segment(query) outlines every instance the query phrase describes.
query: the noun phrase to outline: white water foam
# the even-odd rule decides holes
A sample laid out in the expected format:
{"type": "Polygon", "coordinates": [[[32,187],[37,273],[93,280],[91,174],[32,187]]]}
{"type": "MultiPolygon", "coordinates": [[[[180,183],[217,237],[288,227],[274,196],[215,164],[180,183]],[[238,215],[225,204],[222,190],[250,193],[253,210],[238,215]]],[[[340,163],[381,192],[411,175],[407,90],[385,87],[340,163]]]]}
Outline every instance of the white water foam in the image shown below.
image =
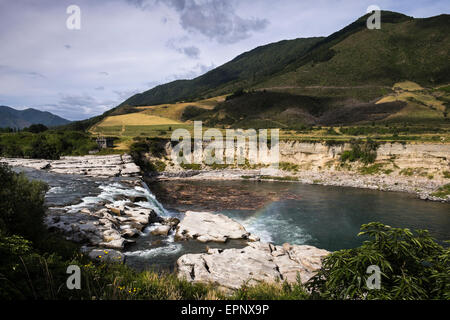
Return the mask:
{"type": "Polygon", "coordinates": [[[266,224],[263,220],[253,216],[251,217],[245,217],[234,215],[233,214],[232,219],[243,225],[246,230],[252,234],[258,236],[262,242],[273,242],[273,239],[270,231],[266,229],[266,224]]]}
{"type": "Polygon", "coordinates": [[[64,188],[60,187],[53,187],[49,189],[47,193],[52,194],[61,194],[65,192],[66,190],[64,188]]]}
{"type": "Polygon", "coordinates": [[[262,242],[268,242],[281,244],[285,242],[299,245],[304,244],[312,239],[311,235],[305,232],[305,230],[289,219],[280,215],[278,209],[274,203],[262,209],[254,215],[248,216],[240,214],[224,213],[244,226],[247,231],[259,237],[262,242]]]}
{"type": "Polygon", "coordinates": [[[161,247],[144,250],[140,250],[131,252],[125,252],[123,253],[127,256],[133,256],[143,258],[151,258],[163,255],[167,256],[169,255],[173,255],[179,253],[182,249],[182,245],[180,244],[169,244],[171,245],[161,247]]]}
{"type": "Polygon", "coordinates": [[[131,256],[143,258],[151,258],[163,255],[166,256],[178,254],[183,248],[182,244],[174,242],[174,236],[172,233],[167,239],[162,241],[168,244],[160,247],[159,247],[142,250],[123,252],[127,256],[131,256]]]}
{"type": "Polygon", "coordinates": [[[118,206],[126,204],[128,200],[113,200],[119,196],[132,197],[144,197],[148,200],[134,203],[141,207],[154,210],[161,217],[173,216],[175,214],[168,211],[156,200],[155,196],[151,193],[146,185],[147,188],[137,186],[132,188],[127,187],[117,182],[113,183],[100,185],[101,193],[96,196],[89,196],[82,198],[80,203],[66,207],[69,213],[76,212],[83,208],[87,208],[92,207],[103,201],[111,202],[114,206],[118,206]]]}

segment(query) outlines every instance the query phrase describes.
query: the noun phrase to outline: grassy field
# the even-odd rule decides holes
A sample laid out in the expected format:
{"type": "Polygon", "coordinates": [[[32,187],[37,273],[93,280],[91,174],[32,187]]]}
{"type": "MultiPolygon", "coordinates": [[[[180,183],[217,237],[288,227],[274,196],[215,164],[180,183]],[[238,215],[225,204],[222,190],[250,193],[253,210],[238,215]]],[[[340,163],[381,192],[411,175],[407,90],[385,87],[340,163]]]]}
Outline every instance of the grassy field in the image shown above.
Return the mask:
{"type": "Polygon", "coordinates": [[[406,102],[406,107],[394,114],[390,115],[385,119],[389,122],[402,121],[415,123],[434,122],[441,122],[447,118],[448,116],[450,96],[445,90],[439,90],[439,88],[430,89],[422,87],[416,83],[409,81],[397,83],[393,85],[393,93],[387,95],[376,102],[377,104],[398,101],[406,102]]]}
{"type": "Polygon", "coordinates": [[[144,106],[136,107],[137,109],[142,110],[143,114],[162,117],[170,119],[176,121],[183,121],[183,114],[187,107],[194,107],[202,109],[210,110],[214,108],[217,104],[225,100],[226,96],[219,96],[212,98],[198,101],[194,102],[183,102],[172,104],[166,104],[150,106],[144,106]]]}
{"type": "Polygon", "coordinates": [[[142,126],[165,125],[171,125],[180,124],[180,122],[168,118],[152,115],[146,114],[142,112],[134,113],[108,117],[95,126],[98,127],[108,127],[127,126],[144,125],[142,126]]]}

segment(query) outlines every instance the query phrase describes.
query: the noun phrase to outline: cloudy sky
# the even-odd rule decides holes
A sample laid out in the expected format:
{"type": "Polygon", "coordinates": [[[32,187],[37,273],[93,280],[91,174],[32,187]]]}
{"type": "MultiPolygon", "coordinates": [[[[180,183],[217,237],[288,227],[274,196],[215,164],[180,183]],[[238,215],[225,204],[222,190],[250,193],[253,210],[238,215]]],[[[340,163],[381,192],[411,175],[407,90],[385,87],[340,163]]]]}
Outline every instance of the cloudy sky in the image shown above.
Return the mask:
{"type": "Polygon", "coordinates": [[[147,90],[157,85],[178,79],[191,79],[230,60],[241,53],[271,42],[293,38],[329,35],[365,14],[367,7],[374,4],[385,10],[397,11],[416,17],[427,17],[443,13],[450,13],[450,1],[445,0],[275,0],[61,0],[0,0],[0,105],[7,105],[19,109],[30,107],[51,112],[71,120],[83,119],[100,114],[118,104],[135,93],[147,90]],[[81,25],[79,30],[69,30],[66,23],[69,16],[66,9],[71,5],[77,5],[81,10],[81,25]]]}

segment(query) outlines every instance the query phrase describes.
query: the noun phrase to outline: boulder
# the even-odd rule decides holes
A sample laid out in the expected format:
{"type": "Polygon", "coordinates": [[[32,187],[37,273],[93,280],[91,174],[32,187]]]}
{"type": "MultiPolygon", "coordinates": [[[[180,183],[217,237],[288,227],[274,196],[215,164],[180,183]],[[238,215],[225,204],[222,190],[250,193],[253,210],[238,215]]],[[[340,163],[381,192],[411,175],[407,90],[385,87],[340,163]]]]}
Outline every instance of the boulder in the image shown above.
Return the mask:
{"type": "Polygon", "coordinates": [[[136,196],[134,197],[130,197],[130,199],[133,203],[140,202],[148,202],[148,199],[146,197],[142,196],[136,196]]]}
{"type": "Polygon", "coordinates": [[[125,244],[125,239],[121,237],[120,238],[113,240],[108,241],[99,243],[99,246],[106,248],[114,249],[118,249],[120,250],[124,248],[125,244]]]}
{"type": "Polygon", "coordinates": [[[125,225],[120,227],[121,231],[121,235],[127,238],[132,238],[138,235],[139,235],[139,231],[135,228],[134,228],[130,225],[125,225]]]}
{"type": "Polygon", "coordinates": [[[207,212],[195,212],[187,211],[182,221],[178,224],[176,232],[175,239],[179,241],[191,239],[195,239],[201,242],[219,242],[223,243],[230,239],[247,239],[250,234],[245,229],[242,225],[231,219],[221,214],[215,214],[207,212]]]}
{"type": "Polygon", "coordinates": [[[127,217],[128,221],[132,221],[136,224],[140,224],[141,226],[145,226],[150,223],[150,217],[152,216],[153,210],[144,208],[137,207],[135,208],[127,207],[127,205],[124,209],[124,215],[127,217]]]}
{"type": "Polygon", "coordinates": [[[101,262],[112,263],[123,263],[125,259],[125,255],[120,252],[116,250],[110,249],[109,250],[105,249],[94,249],[88,253],[88,257],[93,260],[101,262]]]}
{"type": "Polygon", "coordinates": [[[157,215],[157,214],[154,210],[150,210],[149,219],[149,223],[164,223],[165,220],[161,217],[157,215]]]}
{"type": "Polygon", "coordinates": [[[173,217],[165,219],[164,220],[162,223],[171,227],[172,228],[176,227],[180,222],[181,221],[177,218],[173,217]]]}
{"type": "Polygon", "coordinates": [[[118,207],[108,204],[104,206],[109,209],[110,212],[118,216],[120,216],[124,215],[124,207],[123,205],[118,207]]]}
{"type": "Polygon", "coordinates": [[[172,228],[171,226],[167,225],[160,225],[162,226],[157,226],[153,231],[152,229],[151,234],[154,235],[167,236],[172,228]]]}

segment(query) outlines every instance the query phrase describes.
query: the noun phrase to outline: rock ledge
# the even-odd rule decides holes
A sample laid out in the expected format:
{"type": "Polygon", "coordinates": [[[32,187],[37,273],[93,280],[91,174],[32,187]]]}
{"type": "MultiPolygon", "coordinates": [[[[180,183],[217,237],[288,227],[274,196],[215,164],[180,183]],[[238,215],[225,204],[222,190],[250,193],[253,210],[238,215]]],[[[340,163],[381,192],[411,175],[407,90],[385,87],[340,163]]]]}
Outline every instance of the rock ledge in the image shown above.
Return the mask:
{"type": "Polygon", "coordinates": [[[187,254],[180,257],[177,262],[178,276],[192,282],[213,283],[226,290],[235,290],[239,288],[245,283],[252,285],[262,282],[273,283],[277,281],[292,283],[297,281],[297,276],[300,276],[301,282],[305,284],[321,267],[321,259],[330,253],[328,251],[305,245],[290,245],[276,246],[267,243],[255,242],[242,249],[209,249],[205,254],[187,254]]]}
{"type": "Polygon", "coordinates": [[[197,212],[187,211],[184,218],[178,225],[176,231],[175,240],[179,241],[191,239],[195,239],[201,242],[219,242],[224,243],[229,239],[248,239],[250,235],[241,224],[221,214],[215,214],[207,212],[197,212]]]}

